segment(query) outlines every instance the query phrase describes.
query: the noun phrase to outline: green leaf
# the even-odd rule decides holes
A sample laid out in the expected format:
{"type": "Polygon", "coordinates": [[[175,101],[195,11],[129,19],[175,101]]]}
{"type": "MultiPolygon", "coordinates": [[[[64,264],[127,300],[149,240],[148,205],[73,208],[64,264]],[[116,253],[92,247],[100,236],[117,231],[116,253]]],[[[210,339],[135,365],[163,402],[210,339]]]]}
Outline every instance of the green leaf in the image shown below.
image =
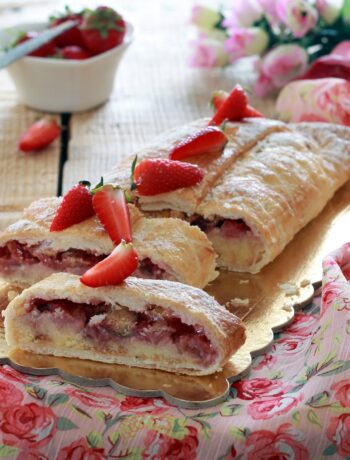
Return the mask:
{"type": "Polygon", "coordinates": [[[88,434],[87,439],[87,440],[89,444],[92,448],[98,448],[102,447],[103,443],[102,435],[96,431],[92,431],[88,434]]]}
{"type": "Polygon", "coordinates": [[[342,15],[344,22],[349,23],[350,23],[350,0],[344,0],[342,11],[342,15]]]}
{"type": "Polygon", "coordinates": [[[319,426],[322,427],[322,425],[317,414],[311,409],[310,409],[307,414],[307,418],[311,423],[319,426]]]}
{"type": "Polygon", "coordinates": [[[327,391],[323,391],[323,392],[317,394],[310,398],[306,403],[308,405],[312,407],[321,407],[327,405],[328,405],[329,399],[329,394],[327,391]]]}
{"type": "Polygon", "coordinates": [[[346,333],[350,335],[350,320],[347,320],[346,333]]]}
{"type": "Polygon", "coordinates": [[[335,375],[345,371],[345,370],[350,369],[350,359],[349,361],[345,361],[339,360],[335,362],[334,362],[330,368],[326,371],[319,374],[317,375],[322,376],[324,376],[335,375]]]}
{"type": "Polygon", "coordinates": [[[65,417],[59,417],[57,422],[57,426],[58,430],[63,431],[67,431],[73,429],[78,428],[74,423],[67,418],[65,417]]]}
{"type": "Polygon", "coordinates": [[[120,432],[116,431],[112,433],[108,436],[108,438],[112,445],[115,445],[118,441],[119,437],[119,433],[120,432]]]}
{"type": "Polygon", "coordinates": [[[103,422],[105,422],[106,418],[106,413],[104,411],[100,410],[99,410],[95,412],[95,415],[97,419],[103,422]]]}
{"type": "Polygon", "coordinates": [[[245,431],[237,427],[233,426],[229,429],[230,434],[235,438],[235,439],[245,441],[246,437],[245,435],[245,431]]]}
{"type": "Polygon", "coordinates": [[[211,428],[210,424],[204,420],[199,418],[198,420],[197,417],[192,417],[193,420],[198,422],[202,427],[202,432],[207,439],[209,438],[209,436],[211,428]]]}
{"type": "Polygon", "coordinates": [[[18,448],[2,444],[0,444],[0,458],[10,456],[12,456],[18,453],[19,449],[18,448]]]}
{"type": "Polygon", "coordinates": [[[57,405],[62,404],[68,401],[69,398],[68,395],[67,395],[63,393],[58,393],[60,394],[54,394],[50,395],[49,394],[48,401],[49,406],[53,407],[57,405]]]}
{"type": "Polygon", "coordinates": [[[44,389],[38,386],[29,384],[30,385],[25,385],[25,388],[28,394],[34,398],[39,400],[43,400],[45,398],[47,391],[44,389]]]}
{"type": "Polygon", "coordinates": [[[343,413],[344,411],[344,407],[342,406],[337,402],[333,403],[329,406],[329,408],[330,410],[335,413],[343,413]]]}
{"type": "Polygon", "coordinates": [[[89,414],[83,409],[73,404],[73,406],[74,410],[78,412],[79,414],[89,418],[92,419],[92,416],[89,414]]]}
{"type": "Polygon", "coordinates": [[[334,444],[330,445],[323,451],[323,455],[326,456],[331,456],[335,454],[336,452],[337,454],[337,449],[336,445],[332,445],[334,444]]]}
{"type": "Polygon", "coordinates": [[[242,406],[241,404],[231,404],[224,407],[220,410],[220,414],[223,416],[230,416],[237,415],[240,413],[242,406]]]}
{"type": "Polygon", "coordinates": [[[218,415],[220,413],[218,412],[214,412],[210,413],[199,413],[195,415],[195,418],[197,419],[201,418],[199,419],[207,419],[212,418],[218,415]]]}
{"type": "Polygon", "coordinates": [[[292,419],[297,423],[295,424],[299,424],[300,422],[300,413],[299,411],[295,411],[292,415],[292,419]]]}

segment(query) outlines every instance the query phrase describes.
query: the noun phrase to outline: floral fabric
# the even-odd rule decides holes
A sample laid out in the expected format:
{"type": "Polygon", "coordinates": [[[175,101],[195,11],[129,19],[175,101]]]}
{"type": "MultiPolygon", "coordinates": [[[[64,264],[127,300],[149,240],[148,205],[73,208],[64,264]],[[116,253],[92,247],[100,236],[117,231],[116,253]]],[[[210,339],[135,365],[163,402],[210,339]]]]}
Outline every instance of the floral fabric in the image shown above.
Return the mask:
{"type": "Polygon", "coordinates": [[[70,384],[56,377],[35,377],[21,374],[7,366],[0,367],[0,457],[24,460],[66,459],[79,460],[125,459],[175,460],[208,459],[289,460],[350,459],[350,285],[347,280],[350,275],[350,243],[324,259],[322,299],[317,298],[309,308],[296,314],[295,321],[281,333],[275,336],[275,341],[270,351],[254,360],[250,375],[232,385],[229,398],[225,403],[205,410],[187,410],[176,408],[159,398],[144,399],[124,396],[107,387],[94,390],[70,384]]]}

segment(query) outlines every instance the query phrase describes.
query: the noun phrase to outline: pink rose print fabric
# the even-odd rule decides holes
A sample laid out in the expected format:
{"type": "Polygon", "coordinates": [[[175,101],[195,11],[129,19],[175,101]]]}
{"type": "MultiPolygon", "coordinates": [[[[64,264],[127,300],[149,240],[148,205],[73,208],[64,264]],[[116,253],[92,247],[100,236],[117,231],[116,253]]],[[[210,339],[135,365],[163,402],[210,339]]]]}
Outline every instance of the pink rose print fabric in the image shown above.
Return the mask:
{"type": "Polygon", "coordinates": [[[116,459],[141,460],[246,460],[289,460],[350,459],[350,243],[324,258],[322,295],[315,297],[313,304],[296,314],[294,322],[281,333],[275,335],[275,340],[270,350],[254,359],[250,374],[244,379],[232,384],[227,401],[215,407],[201,410],[187,410],[174,407],[161,398],[140,398],[125,396],[108,387],[94,389],[68,383],[57,377],[36,377],[22,374],[5,365],[0,367],[0,458],[26,460],[93,460],[116,459]]]}

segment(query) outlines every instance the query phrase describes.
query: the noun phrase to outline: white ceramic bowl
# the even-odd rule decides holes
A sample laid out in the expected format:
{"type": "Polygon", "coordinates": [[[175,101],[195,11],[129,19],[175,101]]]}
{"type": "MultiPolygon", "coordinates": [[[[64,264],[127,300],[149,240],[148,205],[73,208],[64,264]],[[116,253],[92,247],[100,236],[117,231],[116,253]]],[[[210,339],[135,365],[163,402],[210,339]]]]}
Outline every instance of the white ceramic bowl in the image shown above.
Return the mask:
{"type": "MultiPolygon", "coordinates": [[[[26,57],[10,65],[7,69],[15,85],[19,100],[30,108],[51,112],[77,112],[87,110],[104,103],[109,97],[112,91],[115,75],[120,61],[125,51],[132,41],[134,29],[131,24],[127,22],[127,33],[122,44],[106,52],[86,60],[67,60],[33,57],[26,57]]],[[[11,43],[16,32],[33,30],[38,31],[45,29],[47,25],[43,23],[32,23],[30,24],[22,24],[14,28],[0,31],[0,43],[5,46],[11,43]]]]}

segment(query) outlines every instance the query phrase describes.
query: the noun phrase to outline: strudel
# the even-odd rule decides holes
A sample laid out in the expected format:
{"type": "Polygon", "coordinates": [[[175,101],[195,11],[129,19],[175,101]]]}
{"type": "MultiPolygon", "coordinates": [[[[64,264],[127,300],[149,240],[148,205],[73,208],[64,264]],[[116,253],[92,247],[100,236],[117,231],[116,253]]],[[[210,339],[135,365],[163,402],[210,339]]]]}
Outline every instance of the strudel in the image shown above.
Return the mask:
{"type": "MultiPolygon", "coordinates": [[[[223,151],[214,154],[191,157],[186,161],[200,165],[205,171],[204,180],[195,186],[153,196],[141,196],[135,193],[135,202],[143,211],[152,215],[174,216],[179,217],[201,228],[211,241],[218,255],[218,265],[230,270],[257,273],[277,256],[300,229],[317,216],[332,196],[350,177],[350,128],[322,123],[306,123],[290,125],[271,120],[253,118],[225,124],[224,130],[229,140],[223,151]]],[[[207,125],[208,120],[204,119],[160,139],[158,148],[154,145],[138,153],[138,160],[151,157],[166,158],[173,147],[182,140],[185,134],[190,134],[207,125]]],[[[109,181],[126,186],[129,180],[131,157],[109,176],[109,181]]]]}
{"type": "Polygon", "coordinates": [[[118,286],[91,288],[80,283],[78,275],[57,273],[25,290],[10,303],[4,313],[6,340],[12,349],[17,348],[36,353],[79,358],[162,370],[192,375],[207,375],[219,371],[245,340],[245,329],[241,321],[202,290],[171,281],[147,280],[130,277],[118,286]]]}
{"type": "MultiPolygon", "coordinates": [[[[26,287],[56,272],[67,272],[80,275],[110,254],[114,248],[113,243],[95,216],[59,232],[50,232],[50,224],[62,200],[54,197],[36,201],[25,210],[22,219],[8,227],[0,236],[0,277],[12,283],[26,287]]],[[[218,276],[215,270],[216,256],[211,244],[205,234],[182,220],[161,218],[147,219],[134,205],[129,205],[133,235],[133,242],[139,258],[139,267],[133,276],[154,279],[165,279],[180,282],[202,288],[218,276]]]]}

